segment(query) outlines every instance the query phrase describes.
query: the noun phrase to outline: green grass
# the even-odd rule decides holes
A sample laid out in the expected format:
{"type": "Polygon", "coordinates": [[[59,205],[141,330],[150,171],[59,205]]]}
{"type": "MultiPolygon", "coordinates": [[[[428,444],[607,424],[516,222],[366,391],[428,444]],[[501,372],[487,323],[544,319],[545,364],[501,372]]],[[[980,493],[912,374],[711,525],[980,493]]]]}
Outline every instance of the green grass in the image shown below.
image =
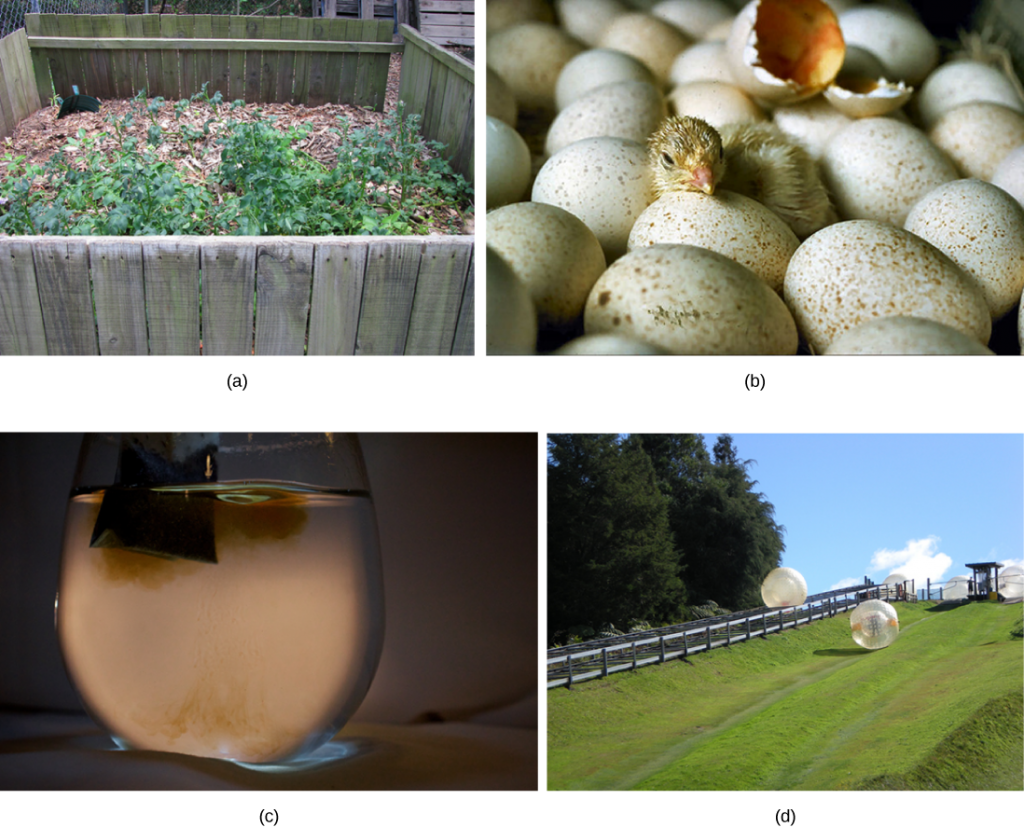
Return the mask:
{"type": "Polygon", "coordinates": [[[553,789],[1022,789],[1022,676],[1024,645],[1012,632],[1020,625],[1021,605],[971,604],[948,610],[926,603],[898,606],[902,633],[894,645],[871,653],[854,645],[850,636],[848,615],[693,657],[690,663],[672,662],[548,692],[549,786],[553,789]]]}

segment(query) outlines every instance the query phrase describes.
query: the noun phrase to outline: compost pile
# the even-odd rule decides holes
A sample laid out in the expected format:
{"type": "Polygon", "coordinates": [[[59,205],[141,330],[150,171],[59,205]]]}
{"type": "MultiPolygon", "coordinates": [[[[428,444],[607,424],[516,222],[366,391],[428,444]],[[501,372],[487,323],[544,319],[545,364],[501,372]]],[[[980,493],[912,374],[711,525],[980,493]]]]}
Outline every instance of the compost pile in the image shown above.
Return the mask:
{"type": "Polygon", "coordinates": [[[383,113],[343,103],[309,107],[285,103],[247,104],[203,92],[180,102],[140,96],[130,100],[104,100],[99,112],[76,112],[58,119],[58,106],[46,108],[25,119],[5,145],[0,165],[0,234],[203,235],[269,235],[452,234],[472,232],[472,190],[441,157],[442,145],[421,138],[418,117],[405,115],[397,99],[400,56],[393,56],[383,113]]]}

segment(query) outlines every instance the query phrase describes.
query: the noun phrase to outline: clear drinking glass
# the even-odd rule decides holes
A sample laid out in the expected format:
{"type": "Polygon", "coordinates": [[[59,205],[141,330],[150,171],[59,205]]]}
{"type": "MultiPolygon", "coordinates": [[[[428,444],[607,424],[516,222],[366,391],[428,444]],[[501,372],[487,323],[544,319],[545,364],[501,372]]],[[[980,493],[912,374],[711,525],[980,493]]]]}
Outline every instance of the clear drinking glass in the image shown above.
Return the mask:
{"type": "Polygon", "coordinates": [[[140,434],[136,435],[89,435],[84,439],[66,517],[56,616],[57,633],[67,670],[88,712],[123,747],[167,751],[259,764],[280,764],[307,755],[332,737],[362,702],[376,670],[383,642],[384,602],[376,519],[358,439],[350,434],[140,434]]]}

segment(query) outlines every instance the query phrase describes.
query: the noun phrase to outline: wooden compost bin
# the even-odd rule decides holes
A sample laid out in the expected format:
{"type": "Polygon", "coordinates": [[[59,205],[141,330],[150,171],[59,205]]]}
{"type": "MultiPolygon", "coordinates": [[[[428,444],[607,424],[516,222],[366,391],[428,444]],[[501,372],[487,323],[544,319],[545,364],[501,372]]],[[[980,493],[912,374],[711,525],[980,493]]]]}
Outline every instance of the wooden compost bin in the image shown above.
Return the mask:
{"type": "MultiPolygon", "coordinates": [[[[472,354],[475,306],[472,236],[330,237],[30,237],[0,238],[0,354],[118,354],[219,355],[472,354]]],[[[6,138],[23,118],[49,103],[53,93],[70,94],[61,84],[76,83],[81,93],[101,97],[130,97],[140,88],[171,99],[190,96],[208,79],[210,92],[254,102],[346,102],[382,109],[389,53],[404,48],[391,42],[390,21],[141,15],[26,15],[27,32],[21,29],[0,41],[0,130],[6,138]]],[[[472,163],[472,94],[454,96],[441,92],[416,103],[425,123],[452,119],[468,125],[472,163]],[[467,112],[457,111],[455,97],[469,104],[467,112]]]]}
{"type": "Polygon", "coordinates": [[[402,25],[400,31],[404,39],[404,52],[398,99],[405,101],[407,114],[418,114],[422,116],[421,132],[426,138],[444,143],[447,147],[446,157],[453,169],[469,181],[474,182],[474,66],[466,60],[432,42],[410,27],[402,25]]]}

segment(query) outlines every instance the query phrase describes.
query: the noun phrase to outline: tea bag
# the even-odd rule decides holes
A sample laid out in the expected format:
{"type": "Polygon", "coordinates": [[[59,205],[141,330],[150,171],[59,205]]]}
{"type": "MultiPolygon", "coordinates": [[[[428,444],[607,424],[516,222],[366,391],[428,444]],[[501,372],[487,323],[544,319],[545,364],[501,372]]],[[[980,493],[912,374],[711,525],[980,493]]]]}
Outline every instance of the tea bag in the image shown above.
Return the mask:
{"type": "Polygon", "coordinates": [[[90,543],[91,547],[124,549],[168,558],[217,563],[214,534],[214,498],[199,495],[188,489],[189,484],[217,482],[218,434],[135,434],[122,436],[115,484],[105,491],[90,543]]]}

